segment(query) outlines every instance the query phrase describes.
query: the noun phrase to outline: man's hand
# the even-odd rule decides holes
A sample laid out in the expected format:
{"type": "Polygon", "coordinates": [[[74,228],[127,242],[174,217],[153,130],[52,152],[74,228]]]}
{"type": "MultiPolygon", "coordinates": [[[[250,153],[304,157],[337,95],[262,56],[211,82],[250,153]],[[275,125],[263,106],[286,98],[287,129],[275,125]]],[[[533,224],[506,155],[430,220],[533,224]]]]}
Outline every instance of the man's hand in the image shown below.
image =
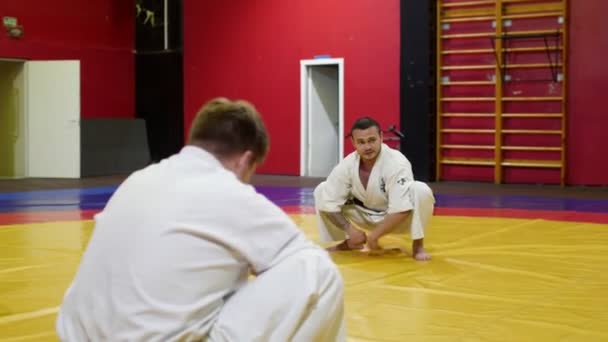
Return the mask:
{"type": "Polygon", "coordinates": [[[339,244],[328,248],[328,251],[343,251],[358,250],[363,249],[367,240],[367,237],[365,233],[351,226],[346,230],[350,233],[346,233],[350,236],[339,244]]]}
{"type": "Polygon", "coordinates": [[[383,248],[378,244],[379,236],[372,231],[368,236],[367,239],[367,245],[370,250],[379,250],[383,248]]]}
{"type": "Polygon", "coordinates": [[[347,250],[362,249],[367,241],[367,237],[364,232],[352,226],[348,220],[344,216],[341,212],[325,212],[321,211],[320,214],[345,232],[348,237],[349,238],[338,245],[329,249],[332,250],[347,250]]]}
{"type": "Polygon", "coordinates": [[[348,237],[347,243],[349,247],[353,249],[357,249],[362,248],[365,243],[367,238],[365,233],[358,229],[353,226],[344,216],[341,212],[321,212],[321,214],[332,222],[332,223],[345,232],[348,237]]]}
{"type": "Polygon", "coordinates": [[[365,243],[368,238],[364,232],[349,225],[348,229],[347,230],[348,237],[349,237],[347,241],[350,248],[353,249],[362,249],[365,243]]]}

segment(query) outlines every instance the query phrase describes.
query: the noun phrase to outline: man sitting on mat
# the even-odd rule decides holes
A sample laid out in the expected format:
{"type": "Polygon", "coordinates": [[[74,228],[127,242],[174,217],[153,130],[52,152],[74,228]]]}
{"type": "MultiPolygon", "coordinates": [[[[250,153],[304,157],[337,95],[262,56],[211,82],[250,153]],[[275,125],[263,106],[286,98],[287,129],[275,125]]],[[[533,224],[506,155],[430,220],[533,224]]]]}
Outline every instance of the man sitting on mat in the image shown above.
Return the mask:
{"type": "Polygon", "coordinates": [[[382,249],[378,244],[379,238],[390,233],[404,233],[409,231],[412,241],[413,258],[421,261],[430,260],[430,256],[424,249],[424,233],[432,216],[435,202],[432,191],[425,183],[414,180],[410,162],[401,152],[391,148],[382,142],[382,133],[379,125],[373,118],[365,117],[356,121],[351,130],[351,138],[356,151],[344,158],[332,171],[326,180],[317,186],[314,192],[315,205],[322,242],[345,240],[329,250],[341,250],[362,249],[366,243],[370,250],[382,249]],[[368,235],[358,228],[369,231],[368,235]]]}
{"type": "Polygon", "coordinates": [[[177,154],[134,173],[117,189],[101,213],[95,216],[95,228],[77,273],[63,300],[57,320],[58,337],[64,341],[345,341],[343,309],[343,282],[338,270],[326,251],[307,239],[286,214],[247,183],[257,167],[265,158],[269,145],[266,129],[255,108],[246,102],[215,99],[204,106],[194,120],[187,145],[177,154]],[[257,277],[248,281],[250,272],[257,277]]]}

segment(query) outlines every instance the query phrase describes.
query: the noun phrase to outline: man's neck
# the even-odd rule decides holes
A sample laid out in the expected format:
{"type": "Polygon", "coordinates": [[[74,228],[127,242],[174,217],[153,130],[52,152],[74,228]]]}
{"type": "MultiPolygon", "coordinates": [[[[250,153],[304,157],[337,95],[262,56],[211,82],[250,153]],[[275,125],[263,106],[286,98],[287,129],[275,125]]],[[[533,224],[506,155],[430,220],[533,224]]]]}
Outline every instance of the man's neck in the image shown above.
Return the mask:
{"type": "Polygon", "coordinates": [[[374,165],[377,158],[376,158],[372,160],[365,160],[361,159],[359,167],[361,170],[369,172],[370,171],[371,171],[374,165]]]}

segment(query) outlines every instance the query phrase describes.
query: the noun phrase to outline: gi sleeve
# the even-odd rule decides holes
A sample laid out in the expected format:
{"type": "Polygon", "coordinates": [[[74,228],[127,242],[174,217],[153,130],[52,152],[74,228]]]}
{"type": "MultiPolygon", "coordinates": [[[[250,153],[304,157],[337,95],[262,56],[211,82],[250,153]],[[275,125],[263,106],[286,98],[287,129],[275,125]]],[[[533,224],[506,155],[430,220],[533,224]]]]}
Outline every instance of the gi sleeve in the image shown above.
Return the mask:
{"type": "Polygon", "coordinates": [[[340,212],[342,207],[345,203],[349,196],[352,188],[352,182],[351,171],[348,167],[350,160],[344,160],[334,168],[328,177],[325,182],[321,183],[315,190],[315,205],[318,210],[326,212],[340,212]]]}
{"type": "Polygon", "coordinates": [[[236,194],[239,198],[235,200],[234,212],[230,217],[229,227],[225,233],[231,235],[228,239],[230,245],[239,252],[252,267],[255,274],[260,274],[294,252],[306,248],[318,248],[313,242],[308,239],[285,212],[265,197],[255,191],[251,186],[249,189],[236,194]]]}
{"type": "Polygon", "coordinates": [[[388,203],[387,214],[402,212],[411,210],[415,207],[413,202],[414,198],[411,192],[411,186],[414,181],[410,163],[400,163],[399,167],[388,177],[386,186],[388,197],[388,203]]]}

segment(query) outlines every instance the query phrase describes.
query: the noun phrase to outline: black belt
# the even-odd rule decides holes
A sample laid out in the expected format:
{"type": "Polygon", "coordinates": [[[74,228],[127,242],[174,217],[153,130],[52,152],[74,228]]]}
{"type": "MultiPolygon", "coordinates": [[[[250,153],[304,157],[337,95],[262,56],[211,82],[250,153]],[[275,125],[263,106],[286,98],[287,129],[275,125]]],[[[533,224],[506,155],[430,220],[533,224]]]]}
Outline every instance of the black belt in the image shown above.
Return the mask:
{"type": "Polygon", "coordinates": [[[366,207],[362,201],[355,197],[352,197],[345,202],[345,205],[350,205],[354,204],[364,208],[371,211],[378,212],[383,212],[379,210],[366,207]]]}

